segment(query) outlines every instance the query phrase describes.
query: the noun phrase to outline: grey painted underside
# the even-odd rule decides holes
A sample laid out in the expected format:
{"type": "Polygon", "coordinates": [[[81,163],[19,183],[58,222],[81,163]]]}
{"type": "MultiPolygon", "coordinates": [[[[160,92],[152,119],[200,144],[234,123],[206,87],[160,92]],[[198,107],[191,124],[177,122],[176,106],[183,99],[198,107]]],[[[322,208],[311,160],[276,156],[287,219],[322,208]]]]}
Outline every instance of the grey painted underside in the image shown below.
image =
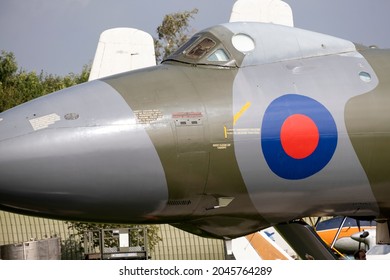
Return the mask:
{"type": "Polygon", "coordinates": [[[97,220],[106,220],[114,216],[113,222],[137,221],[141,216],[150,215],[166,202],[168,194],[165,177],[160,161],[152,143],[143,128],[136,124],[133,113],[121,96],[109,85],[99,80],[55,93],[23,105],[1,114],[0,129],[1,133],[0,146],[0,204],[21,209],[34,209],[39,213],[49,213],[60,216],[83,218],[88,217],[97,220]],[[47,127],[41,128],[33,119],[46,123],[47,127]]]}

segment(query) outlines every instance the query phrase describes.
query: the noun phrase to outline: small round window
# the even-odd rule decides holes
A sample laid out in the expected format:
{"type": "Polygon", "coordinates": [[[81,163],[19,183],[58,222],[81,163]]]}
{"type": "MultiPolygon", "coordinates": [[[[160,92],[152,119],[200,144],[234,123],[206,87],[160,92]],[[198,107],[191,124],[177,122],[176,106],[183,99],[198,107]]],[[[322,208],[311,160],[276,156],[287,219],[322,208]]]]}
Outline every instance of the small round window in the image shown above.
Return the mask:
{"type": "Polygon", "coordinates": [[[235,48],[239,51],[245,53],[253,51],[255,48],[255,44],[252,38],[249,36],[245,34],[237,34],[232,37],[232,43],[235,48]]]}
{"type": "Polygon", "coordinates": [[[371,79],[372,79],[370,74],[366,72],[363,71],[359,73],[359,76],[362,81],[367,83],[371,81],[371,79]]]}

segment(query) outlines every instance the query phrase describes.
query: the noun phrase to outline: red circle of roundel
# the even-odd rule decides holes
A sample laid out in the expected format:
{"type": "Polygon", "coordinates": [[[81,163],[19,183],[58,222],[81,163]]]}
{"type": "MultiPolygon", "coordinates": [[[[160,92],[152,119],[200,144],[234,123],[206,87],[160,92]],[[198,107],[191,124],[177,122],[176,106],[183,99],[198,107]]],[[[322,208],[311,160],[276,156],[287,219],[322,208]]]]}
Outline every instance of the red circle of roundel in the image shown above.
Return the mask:
{"type": "Polygon", "coordinates": [[[337,127],[333,118],[329,111],[319,102],[309,97],[295,94],[287,94],[272,101],[265,111],[262,123],[261,134],[261,146],[265,160],[272,171],[281,178],[293,180],[303,179],[313,175],[323,169],[331,159],[335,151],[337,145],[338,139],[337,127]]]}
{"type": "Polygon", "coordinates": [[[282,146],[287,155],[295,159],[303,159],[309,156],[314,152],[318,145],[319,139],[319,134],[318,129],[315,123],[312,119],[305,115],[301,114],[295,114],[288,117],[284,122],[281,128],[280,137],[282,146]]]}

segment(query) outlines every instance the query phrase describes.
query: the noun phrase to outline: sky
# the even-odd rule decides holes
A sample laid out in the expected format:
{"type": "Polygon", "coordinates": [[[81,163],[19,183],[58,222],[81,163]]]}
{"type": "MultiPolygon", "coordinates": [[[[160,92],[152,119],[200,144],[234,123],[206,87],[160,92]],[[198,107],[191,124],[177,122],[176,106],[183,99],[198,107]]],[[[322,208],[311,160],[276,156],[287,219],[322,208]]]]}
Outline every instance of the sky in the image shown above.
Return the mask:
{"type": "MultiPolygon", "coordinates": [[[[236,0],[80,0],[0,0],[0,49],[14,53],[19,67],[25,70],[60,75],[66,75],[70,73],[80,73],[84,64],[92,63],[100,33],[107,29],[117,27],[131,27],[141,29],[156,37],[156,29],[166,14],[191,10],[196,7],[200,11],[191,22],[191,28],[195,31],[199,31],[210,26],[229,21],[231,9],[236,0]]],[[[390,0],[284,0],[291,6],[294,16],[294,23],[296,27],[331,35],[367,45],[376,45],[382,48],[390,48],[390,38],[389,34],[390,20],[388,14],[390,10],[390,0]]]]}

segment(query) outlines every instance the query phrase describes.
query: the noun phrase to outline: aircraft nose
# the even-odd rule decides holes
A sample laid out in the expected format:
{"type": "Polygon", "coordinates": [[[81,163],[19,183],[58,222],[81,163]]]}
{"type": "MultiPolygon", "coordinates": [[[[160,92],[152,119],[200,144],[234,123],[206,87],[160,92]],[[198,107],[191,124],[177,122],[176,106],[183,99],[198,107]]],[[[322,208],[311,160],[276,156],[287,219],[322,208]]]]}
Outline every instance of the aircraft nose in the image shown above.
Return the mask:
{"type": "Polygon", "coordinates": [[[2,208],[15,206],[14,203],[20,205],[24,204],[23,200],[26,199],[25,195],[33,190],[31,184],[26,181],[31,179],[30,171],[37,172],[35,165],[35,161],[42,152],[41,148],[45,143],[41,143],[35,146],[34,141],[37,140],[33,132],[32,126],[28,127],[28,121],[21,121],[20,117],[14,119],[15,115],[24,110],[16,109],[0,115],[0,204],[2,208]]]}
{"type": "Polygon", "coordinates": [[[0,114],[0,207],[4,209],[66,219],[79,219],[95,221],[129,222],[128,212],[132,213],[133,223],[154,211],[167,199],[167,188],[163,170],[155,149],[144,129],[136,124],[132,111],[119,94],[105,82],[95,81],[43,97],[0,114]]]}

